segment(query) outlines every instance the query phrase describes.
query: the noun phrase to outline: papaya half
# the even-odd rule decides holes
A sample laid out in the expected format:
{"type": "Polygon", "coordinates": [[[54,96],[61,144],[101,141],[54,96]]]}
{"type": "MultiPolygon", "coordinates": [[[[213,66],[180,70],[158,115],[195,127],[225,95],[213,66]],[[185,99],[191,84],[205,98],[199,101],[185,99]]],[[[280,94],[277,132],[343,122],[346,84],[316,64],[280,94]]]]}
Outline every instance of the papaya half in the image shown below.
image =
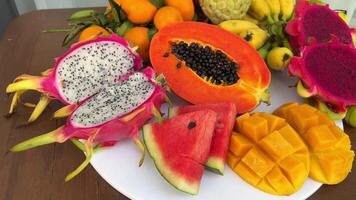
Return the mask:
{"type": "Polygon", "coordinates": [[[271,79],[271,75],[265,63],[256,50],[251,47],[247,42],[235,35],[216,26],[198,22],[183,22],[162,28],[153,38],[150,47],[150,60],[157,73],[162,73],[165,77],[168,85],[174,93],[193,104],[222,103],[230,102],[235,103],[238,113],[244,113],[252,110],[261,102],[269,102],[269,87],[271,79]]]}

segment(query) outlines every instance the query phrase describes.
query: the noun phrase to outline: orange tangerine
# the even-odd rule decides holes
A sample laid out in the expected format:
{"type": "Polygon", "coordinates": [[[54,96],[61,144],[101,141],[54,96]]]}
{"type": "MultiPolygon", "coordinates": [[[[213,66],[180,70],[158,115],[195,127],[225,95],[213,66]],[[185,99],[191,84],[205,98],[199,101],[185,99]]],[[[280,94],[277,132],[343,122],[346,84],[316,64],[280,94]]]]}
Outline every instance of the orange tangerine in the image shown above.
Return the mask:
{"type": "Polygon", "coordinates": [[[126,13],[129,20],[133,23],[138,24],[142,24],[149,23],[153,18],[157,10],[157,9],[150,1],[146,0],[122,0],[121,7],[125,13],[126,13]]]}
{"type": "Polygon", "coordinates": [[[144,61],[148,60],[149,41],[148,34],[148,28],[144,27],[134,27],[127,31],[127,32],[124,37],[125,39],[129,41],[129,42],[132,46],[136,46],[140,49],[137,50],[141,57],[144,61]]]}
{"type": "Polygon", "coordinates": [[[184,21],[191,21],[193,18],[195,12],[194,9],[194,5],[193,0],[165,0],[165,4],[168,6],[171,6],[176,8],[180,10],[182,14],[184,21]]]}
{"type": "Polygon", "coordinates": [[[169,6],[165,6],[165,7],[160,8],[157,12],[154,17],[154,23],[157,29],[160,29],[164,27],[178,22],[182,22],[183,20],[182,14],[181,14],[180,10],[174,7],[169,6]]]}
{"type": "Polygon", "coordinates": [[[94,39],[98,36],[109,36],[110,34],[106,29],[100,26],[99,26],[93,25],[95,26],[91,26],[83,30],[80,35],[78,41],[81,42],[87,40],[94,39]]]}

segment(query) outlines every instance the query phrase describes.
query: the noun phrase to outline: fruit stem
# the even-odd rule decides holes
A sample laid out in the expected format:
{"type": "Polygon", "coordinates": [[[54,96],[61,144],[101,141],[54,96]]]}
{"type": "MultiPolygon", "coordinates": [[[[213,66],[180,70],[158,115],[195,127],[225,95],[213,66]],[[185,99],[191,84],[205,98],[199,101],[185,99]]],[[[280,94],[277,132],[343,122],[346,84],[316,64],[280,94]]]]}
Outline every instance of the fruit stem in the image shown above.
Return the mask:
{"type": "Polygon", "coordinates": [[[10,93],[22,90],[38,90],[39,88],[39,83],[41,79],[41,77],[37,77],[35,78],[22,80],[9,84],[6,89],[6,93],[10,93]]]}
{"type": "Polygon", "coordinates": [[[40,99],[32,113],[29,119],[28,118],[28,123],[30,123],[34,121],[40,116],[47,106],[51,101],[52,99],[47,95],[42,95],[40,98],[40,99]]]}
{"type": "Polygon", "coordinates": [[[157,121],[161,124],[163,123],[163,119],[161,114],[159,110],[154,106],[153,105],[152,110],[153,114],[157,121]]]}
{"type": "Polygon", "coordinates": [[[64,128],[62,127],[59,128],[49,133],[44,134],[30,139],[20,143],[14,146],[9,150],[13,152],[18,152],[26,150],[40,146],[53,143],[58,142],[57,134],[64,128]]]}
{"type": "Polygon", "coordinates": [[[139,163],[139,167],[141,167],[144,161],[146,152],[145,148],[143,144],[139,139],[140,138],[136,137],[135,136],[134,141],[136,145],[139,149],[141,153],[141,157],[139,163]]]}
{"type": "Polygon", "coordinates": [[[170,99],[166,94],[165,97],[165,102],[169,105],[167,106],[172,107],[173,105],[172,101],[170,99]]]}
{"type": "Polygon", "coordinates": [[[266,19],[269,24],[273,24],[274,22],[274,21],[270,15],[267,15],[266,19]]]}
{"type": "Polygon", "coordinates": [[[68,105],[63,107],[56,111],[55,112],[53,115],[53,118],[63,118],[68,116],[72,114],[72,113],[75,109],[78,106],[75,104],[71,104],[73,105],[68,105]]]}
{"type": "Polygon", "coordinates": [[[14,112],[15,108],[17,105],[17,104],[20,100],[21,95],[25,92],[23,91],[16,91],[13,96],[10,107],[8,114],[10,115],[14,112]]]}
{"type": "Polygon", "coordinates": [[[93,155],[93,148],[91,142],[89,142],[87,141],[84,146],[84,150],[86,158],[82,164],[72,172],[66,176],[65,181],[66,182],[70,181],[72,179],[76,176],[89,164],[91,159],[93,155]]]}
{"type": "Polygon", "coordinates": [[[263,91],[259,94],[260,100],[260,101],[266,103],[267,105],[271,105],[270,97],[270,93],[269,89],[267,89],[263,91]]]}
{"type": "Polygon", "coordinates": [[[262,48],[259,49],[258,52],[261,56],[264,60],[265,59],[268,53],[270,48],[271,48],[272,45],[270,41],[267,41],[262,48]]]}
{"type": "Polygon", "coordinates": [[[304,98],[308,98],[314,95],[313,94],[313,93],[310,92],[306,89],[301,81],[298,81],[297,86],[297,92],[300,96],[304,98]]]}

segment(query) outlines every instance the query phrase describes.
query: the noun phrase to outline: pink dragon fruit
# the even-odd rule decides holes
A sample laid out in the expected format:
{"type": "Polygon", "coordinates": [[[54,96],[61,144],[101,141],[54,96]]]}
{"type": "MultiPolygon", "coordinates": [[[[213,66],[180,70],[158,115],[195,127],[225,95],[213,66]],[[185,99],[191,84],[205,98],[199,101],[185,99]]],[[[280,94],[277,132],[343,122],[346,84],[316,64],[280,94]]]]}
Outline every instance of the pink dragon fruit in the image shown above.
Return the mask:
{"type": "Polygon", "coordinates": [[[14,82],[7,87],[6,92],[11,93],[15,92],[9,113],[12,113],[21,95],[27,90],[36,90],[44,94],[41,99],[30,118],[29,122],[34,121],[41,113],[53,97],[65,104],[75,104],[91,96],[96,93],[102,88],[113,83],[121,76],[139,69],[142,67],[142,61],[138,54],[131,50],[127,41],[113,34],[111,37],[100,37],[96,39],[74,45],[69,51],[59,58],[57,58],[54,68],[48,70],[41,76],[22,75],[16,78],[14,82]]]}
{"type": "Polygon", "coordinates": [[[321,5],[309,2],[305,0],[299,0],[295,8],[295,18],[289,21],[286,27],[286,31],[290,37],[290,41],[292,48],[299,52],[302,47],[306,46],[309,42],[310,38],[315,38],[319,42],[327,42],[331,40],[332,35],[337,36],[341,42],[353,48],[353,35],[356,35],[355,29],[351,29],[341,17],[339,17],[338,13],[332,10],[326,5],[321,5]]]}
{"type": "Polygon", "coordinates": [[[300,78],[297,89],[300,96],[307,98],[312,96],[319,103],[326,103],[318,106],[323,110],[328,110],[332,111],[336,114],[343,116],[346,111],[347,106],[356,105],[356,94],[355,90],[356,86],[356,49],[341,43],[335,38],[330,42],[326,43],[318,43],[314,40],[311,45],[304,48],[301,52],[301,57],[293,57],[290,62],[289,69],[289,73],[300,78]]]}
{"type": "MultiPolygon", "coordinates": [[[[65,125],[49,133],[44,134],[28,140],[14,146],[11,150],[15,152],[29,149],[35,147],[56,142],[62,143],[70,139],[81,139],[85,140],[84,147],[80,148],[85,150],[87,158],[78,168],[66,177],[66,181],[68,181],[84,169],[89,162],[95,146],[110,146],[126,138],[133,138],[136,143],[144,153],[143,146],[138,138],[138,131],[144,124],[149,119],[156,115],[161,121],[158,109],[165,100],[166,96],[166,91],[154,81],[154,73],[151,68],[147,68],[143,73],[139,72],[131,73],[121,78],[119,81],[101,89],[98,93],[79,103],[77,107],[72,114],[68,117],[65,125]]],[[[143,161],[143,156],[141,162],[143,161]]]]}

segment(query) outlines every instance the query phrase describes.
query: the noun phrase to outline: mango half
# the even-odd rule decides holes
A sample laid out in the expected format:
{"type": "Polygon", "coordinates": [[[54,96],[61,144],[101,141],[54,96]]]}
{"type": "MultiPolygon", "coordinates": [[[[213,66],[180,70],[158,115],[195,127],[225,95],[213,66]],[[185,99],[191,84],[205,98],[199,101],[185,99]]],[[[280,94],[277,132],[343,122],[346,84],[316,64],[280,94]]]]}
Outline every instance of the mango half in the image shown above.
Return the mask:
{"type": "Polygon", "coordinates": [[[308,177],[310,164],[310,155],[307,147],[297,132],[282,118],[266,113],[256,113],[252,115],[245,114],[237,118],[235,128],[236,133],[232,133],[227,161],[232,170],[248,183],[259,189],[268,193],[279,195],[289,195],[300,189],[308,177]]]}
{"type": "Polygon", "coordinates": [[[290,103],[282,106],[275,111],[274,114],[283,118],[294,128],[304,140],[308,147],[310,152],[310,172],[309,176],[313,179],[324,184],[337,184],[344,180],[351,170],[354,157],[354,153],[351,149],[350,137],[345,133],[325,114],[315,108],[305,104],[300,105],[297,103],[290,103]]]}

